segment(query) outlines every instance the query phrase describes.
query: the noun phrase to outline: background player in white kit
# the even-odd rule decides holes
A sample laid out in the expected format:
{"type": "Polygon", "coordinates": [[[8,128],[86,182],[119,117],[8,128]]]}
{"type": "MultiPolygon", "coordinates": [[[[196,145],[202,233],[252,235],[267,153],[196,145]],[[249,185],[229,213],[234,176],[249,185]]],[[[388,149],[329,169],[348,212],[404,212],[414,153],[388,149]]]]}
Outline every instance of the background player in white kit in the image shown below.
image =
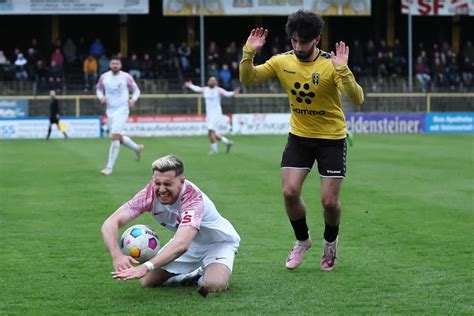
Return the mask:
{"type": "Polygon", "coordinates": [[[204,296],[209,292],[221,291],[226,289],[232,271],[234,258],[240,242],[240,238],[231,223],[220,215],[212,201],[197,186],[185,179],[183,162],[175,156],[168,155],[157,160],[152,165],[153,177],[146,187],[118,209],[105,221],[102,227],[103,239],[112,257],[113,265],[115,270],[112,274],[114,278],[123,280],[138,279],[143,287],[155,287],[163,285],[172,278],[176,278],[188,275],[195,271],[204,271],[202,276],[198,275],[199,293],[204,296]],[[157,256],[141,265],[133,267],[131,263],[137,263],[133,258],[122,254],[118,242],[118,229],[148,211],[162,225],[175,233],[174,237],[161,249],[157,256]]]}
{"type": "Polygon", "coordinates": [[[100,172],[104,175],[111,175],[114,165],[119,153],[121,144],[135,151],[137,160],[140,160],[140,154],[144,147],[142,144],[137,144],[131,140],[128,136],[123,135],[123,130],[129,116],[130,108],[134,106],[140,95],[140,91],[132,76],[125,72],[121,71],[122,64],[119,58],[113,57],[109,64],[111,70],[103,74],[98,81],[96,89],[96,94],[101,103],[107,106],[106,112],[109,131],[111,135],[112,140],[109,152],[107,167],[100,172]],[[129,93],[133,93],[130,99],[129,93]]]}
{"type": "Polygon", "coordinates": [[[214,77],[210,77],[207,82],[208,86],[204,87],[193,85],[191,81],[187,81],[184,85],[195,92],[202,93],[204,96],[206,107],[206,123],[208,130],[208,134],[211,144],[211,149],[209,153],[210,155],[218,153],[217,139],[221,141],[226,145],[226,152],[229,152],[233,142],[216,132],[219,123],[223,122],[223,114],[221,104],[221,97],[231,97],[239,93],[240,88],[237,88],[232,91],[227,91],[218,86],[218,80],[214,77]]]}

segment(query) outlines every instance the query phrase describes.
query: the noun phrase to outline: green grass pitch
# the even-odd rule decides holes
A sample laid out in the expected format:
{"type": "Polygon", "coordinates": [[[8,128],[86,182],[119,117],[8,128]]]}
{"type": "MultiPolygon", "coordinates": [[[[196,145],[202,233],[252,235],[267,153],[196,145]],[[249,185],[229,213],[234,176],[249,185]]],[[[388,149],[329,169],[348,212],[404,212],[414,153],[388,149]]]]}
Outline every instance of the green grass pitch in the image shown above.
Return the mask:
{"type": "MultiPolygon", "coordinates": [[[[279,165],[286,136],[233,137],[236,143],[231,153],[207,156],[209,145],[206,137],[158,138],[136,139],[146,145],[142,162],[135,162],[131,150],[122,147],[113,176],[103,177],[98,172],[105,166],[110,140],[0,141],[0,314],[101,314],[228,315],[268,314],[273,315],[364,314],[473,314],[474,228],[473,183],[474,140],[473,136],[398,135],[357,135],[355,146],[348,151],[348,175],[342,190],[343,215],[340,236],[339,261],[334,272],[324,273],[319,269],[323,229],[317,172],[311,173],[304,188],[304,197],[309,211],[307,216],[314,243],[299,269],[287,272],[284,263],[294,237],[283,206],[279,165]],[[213,199],[221,213],[232,222],[242,237],[241,247],[236,258],[229,291],[201,298],[194,287],[141,289],[137,281],[119,282],[110,278],[111,260],[102,242],[100,226],[107,216],[142,188],[151,176],[150,166],[153,160],[168,153],[175,153],[184,160],[187,178],[194,182],[213,199]]],[[[172,235],[146,214],[133,223],[147,223],[156,229],[164,244],[172,235]]]]}

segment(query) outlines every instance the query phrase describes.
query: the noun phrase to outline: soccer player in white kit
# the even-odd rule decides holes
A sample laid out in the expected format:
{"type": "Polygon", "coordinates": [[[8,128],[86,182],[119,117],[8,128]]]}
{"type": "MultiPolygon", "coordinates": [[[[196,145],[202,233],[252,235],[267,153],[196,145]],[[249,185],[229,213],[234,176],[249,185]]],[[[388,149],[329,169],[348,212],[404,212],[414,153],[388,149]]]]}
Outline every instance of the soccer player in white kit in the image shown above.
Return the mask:
{"type": "Polygon", "coordinates": [[[112,140],[109,152],[108,162],[106,168],[101,171],[101,175],[111,175],[114,165],[119,153],[121,144],[135,151],[137,160],[140,160],[140,155],[144,147],[142,144],[137,144],[131,140],[128,136],[123,135],[123,130],[128,118],[130,110],[134,106],[140,95],[140,91],[132,76],[125,72],[121,71],[122,64],[119,58],[113,57],[110,61],[109,66],[111,70],[103,74],[98,81],[96,88],[96,94],[101,103],[107,105],[106,112],[108,125],[112,140]],[[133,94],[129,98],[129,92],[133,94]]]}
{"type": "Polygon", "coordinates": [[[133,279],[139,279],[142,287],[155,287],[165,285],[170,279],[189,274],[199,270],[204,272],[197,275],[200,295],[206,296],[210,292],[226,290],[232,272],[234,258],[240,242],[240,237],[230,222],[219,214],[213,202],[193,183],[185,179],[183,162],[175,156],[169,155],[156,160],[152,165],[153,175],[151,181],[129,201],[124,204],[111,215],[103,224],[102,231],[104,242],[112,256],[114,271],[111,275],[116,279],[128,280],[133,279]],[[141,265],[133,266],[138,263],[132,257],[123,255],[117,241],[120,228],[146,212],[148,212],[162,225],[175,233],[174,237],[163,247],[155,257],[141,265]]]}
{"type": "Polygon", "coordinates": [[[208,134],[211,144],[211,148],[209,155],[217,154],[218,150],[217,141],[220,140],[226,145],[226,152],[229,152],[233,142],[221,135],[217,134],[217,127],[223,120],[223,114],[221,104],[221,100],[222,96],[227,97],[231,97],[239,93],[240,88],[237,88],[233,91],[227,91],[218,86],[218,80],[213,76],[208,79],[208,86],[204,87],[193,85],[191,81],[187,81],[184,85],[195,92],[202,93],[205,99],[206,111],[206,123],[208,130],[208,134]]]}

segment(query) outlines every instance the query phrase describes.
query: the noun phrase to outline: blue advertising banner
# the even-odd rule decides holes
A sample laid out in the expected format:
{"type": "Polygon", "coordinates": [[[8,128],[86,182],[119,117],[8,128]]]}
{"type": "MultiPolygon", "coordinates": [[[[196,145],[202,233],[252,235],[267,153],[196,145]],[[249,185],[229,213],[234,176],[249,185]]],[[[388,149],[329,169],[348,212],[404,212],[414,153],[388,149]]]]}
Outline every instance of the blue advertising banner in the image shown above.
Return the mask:
{"type": "Polygon", "coordinates": [[[28,115],[29,100],[7,99],[3,99],[1,100],[0,101],[0,118],[8,118],[23,117],[27,117],[28,115]]]}
{"type": "Polygon", "coordinates": [[[426,133],[474,133],[474,112],[449,112],[445,113],[441,112],[434,113],[426,113],[426,133]]]}
{"type": "Polygon", "coordinates": [[[375,133],[384,134],[416,134],[425,132],[425,113],[419,113],[415,112],[409,113],[370,113],[354,112],[352,113],[346,113],[346,122],[348,131],[358,134],[371,134],[375,133]]]}

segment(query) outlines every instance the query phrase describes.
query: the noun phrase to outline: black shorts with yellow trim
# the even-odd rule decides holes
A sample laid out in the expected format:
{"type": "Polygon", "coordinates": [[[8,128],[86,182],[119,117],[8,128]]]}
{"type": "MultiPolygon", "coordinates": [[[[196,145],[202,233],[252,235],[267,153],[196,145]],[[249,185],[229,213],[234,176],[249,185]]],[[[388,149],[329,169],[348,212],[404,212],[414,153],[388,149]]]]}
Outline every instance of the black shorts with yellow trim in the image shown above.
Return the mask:
{"type": "Polygon", "coordinates": [[[306,169],[310,171],[313,166],[315,161],[317,161],[318,170],[321,177],[340,178],[344,178],[346,173],[346,156],[347,152],[346,139],[334,140],[330,139],[310,138],[302,137],[289,133],[288,140],[282,156],[281,168],[306,169]]]}

